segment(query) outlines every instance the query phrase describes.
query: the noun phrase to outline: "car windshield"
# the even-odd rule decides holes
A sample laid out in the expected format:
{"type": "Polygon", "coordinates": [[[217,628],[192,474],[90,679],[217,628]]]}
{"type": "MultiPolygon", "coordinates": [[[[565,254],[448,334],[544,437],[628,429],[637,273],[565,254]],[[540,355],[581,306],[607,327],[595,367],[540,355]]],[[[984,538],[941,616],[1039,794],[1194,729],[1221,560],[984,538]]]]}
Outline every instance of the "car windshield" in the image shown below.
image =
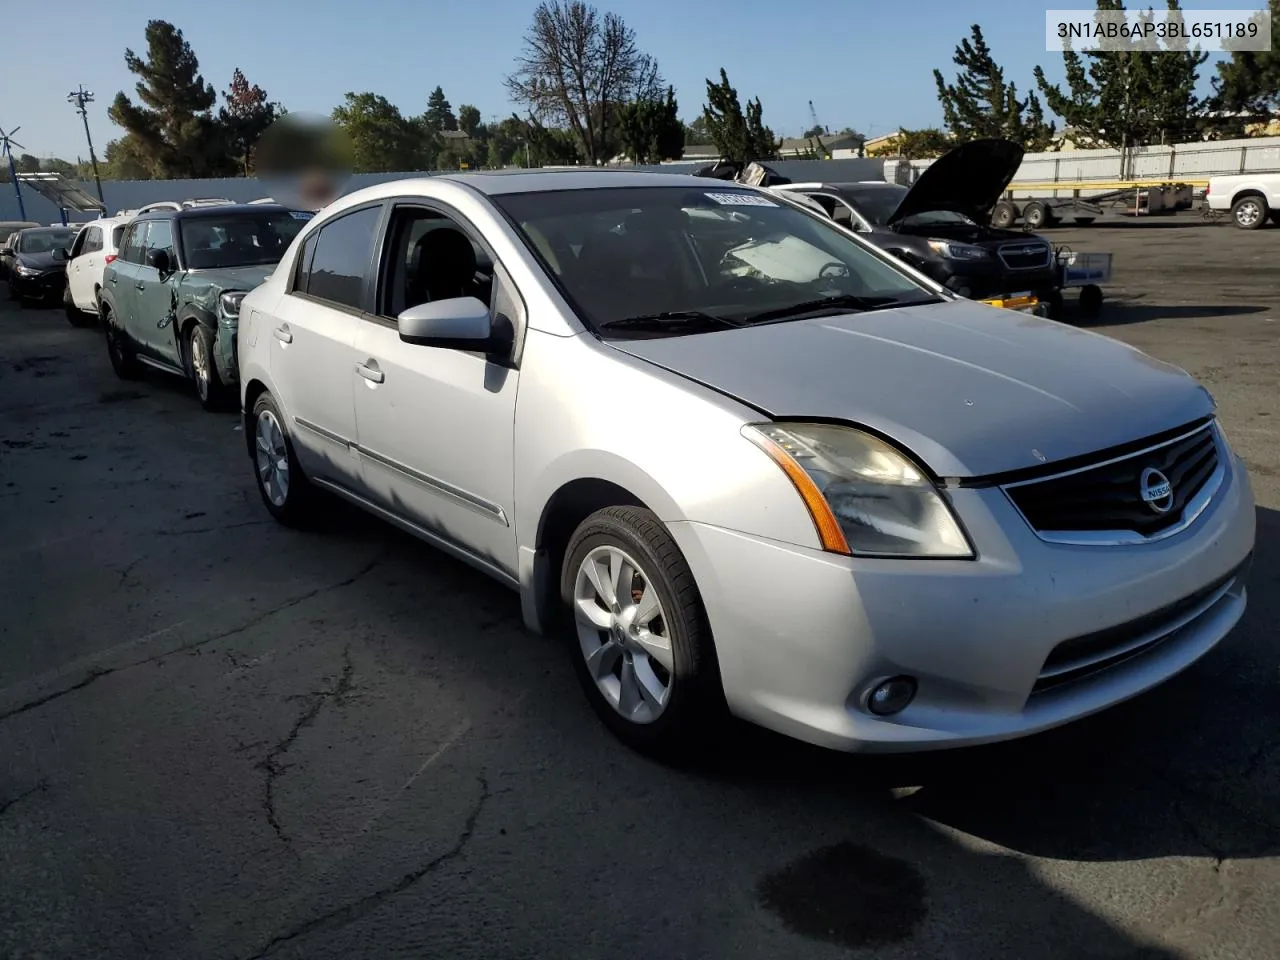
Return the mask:
{"type": "Polygon", "coordinates": [[[520,229],[563,287],[584,321],[597,328],[636,318],[722,320],[729,324],[784,319],[820,311],[819,301],[858,301],[864,307],[924,302],[935,298],[931,291],[827,221],[758,192],[709,185],[705,188],[673,187],[605,188],[496,195],[494,201],[520,229]]]}
{"type": "Polygon", "coordinates": [[[180,229],[187,269],[205,269],[274,264],[279,261],[292,240],[305,224],[310,214],[274,211],[263,213],[243,213],[220,216],[205,216],[182,219],[180,229]]]}
{"type": "MultiPolygon", "coordinates": [[[[872,189],[848,191],[846,195],[861,214],[873,225],[884,226],[889,218],[898,207],[908,192],[907,188],[895,184],[872,189]]],[[[901,223],[906,226],[931,224],[946,225],[973,225],[972,221],[961,214],[951,211],[942,210],[917,213],[903,218],[901,223]]]]}
{"type": "Polygon", "coordinates": [[[26,230],[18,234],[15,248],[19,253],[32,254],[47,253],[57,248],[69,247],[74,241],[76,233],[71,230],[50,228],[26,230]]]}

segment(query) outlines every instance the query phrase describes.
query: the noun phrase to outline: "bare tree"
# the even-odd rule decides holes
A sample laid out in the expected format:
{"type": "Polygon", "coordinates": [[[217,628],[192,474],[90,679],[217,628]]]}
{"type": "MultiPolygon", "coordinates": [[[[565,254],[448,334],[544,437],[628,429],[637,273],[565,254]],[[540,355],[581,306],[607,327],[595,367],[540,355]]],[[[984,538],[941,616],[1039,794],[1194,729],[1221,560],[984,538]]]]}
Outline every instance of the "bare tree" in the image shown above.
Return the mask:
{"type": "Polygon", "coordinates": [[[660,99],[664,90],[656,61],[638,48],[635,33],[616,13],[602,13],[581,0],[543,2],[536,8],[515,72],[504,80],[512,101],[525,105],[538,121],[567,127],[580,143],[586,160],[593,165],[610,159],[620,141],[620,112],[627,103],[660,99]]]}

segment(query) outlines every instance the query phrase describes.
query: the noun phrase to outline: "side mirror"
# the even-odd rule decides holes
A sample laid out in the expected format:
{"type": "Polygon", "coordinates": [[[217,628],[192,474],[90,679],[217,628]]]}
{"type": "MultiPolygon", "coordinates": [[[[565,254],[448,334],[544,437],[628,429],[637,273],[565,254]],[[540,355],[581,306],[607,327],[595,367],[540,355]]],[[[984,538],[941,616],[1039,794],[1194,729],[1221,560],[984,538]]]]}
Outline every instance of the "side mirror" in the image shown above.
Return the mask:
{"type": "Polygon", "coordinates": [[[52,259],[56,262],[66,262],[70,260],[70,252],[65,248],[54,248],[51,252],[52,259]]]}
{"type": "Polygon", "coordinates": [[[410,344],[475,351],[480,350],[488,351],[493,341],[489,307],[475,297],[460,297],[415,305],[400,313],[397,319],[399,335],[402,341],[410,344]]]}
{"type": "Polygon", "coordinates": [[[157,270],[160,274],[165,275],[171,273],[171,261],[168,252],[164,250],[153,250],[147,253],[146,260],[147,264],[157,270]]]}

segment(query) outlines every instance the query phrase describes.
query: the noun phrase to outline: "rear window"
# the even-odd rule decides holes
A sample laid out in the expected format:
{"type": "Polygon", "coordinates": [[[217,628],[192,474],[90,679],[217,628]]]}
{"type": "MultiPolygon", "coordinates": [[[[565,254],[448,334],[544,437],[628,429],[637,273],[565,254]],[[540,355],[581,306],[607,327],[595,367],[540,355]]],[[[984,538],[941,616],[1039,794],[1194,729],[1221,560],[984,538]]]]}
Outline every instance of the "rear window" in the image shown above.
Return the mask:
{"type": "Polygon", "coordinates": [[[123,237],[126,226],[122,224],[114,227],[112,231],[111,242],[112,249],[118,250],[123,237]]]}
{"type": "Polygon", "coordinates": [[[187,269],[204,269],[273,264],[278,262],[293,239],[310,216],[276,211],[263,213],[244,213],[222,216],[205,216],[182,219],[179,223],[187,269]]]}

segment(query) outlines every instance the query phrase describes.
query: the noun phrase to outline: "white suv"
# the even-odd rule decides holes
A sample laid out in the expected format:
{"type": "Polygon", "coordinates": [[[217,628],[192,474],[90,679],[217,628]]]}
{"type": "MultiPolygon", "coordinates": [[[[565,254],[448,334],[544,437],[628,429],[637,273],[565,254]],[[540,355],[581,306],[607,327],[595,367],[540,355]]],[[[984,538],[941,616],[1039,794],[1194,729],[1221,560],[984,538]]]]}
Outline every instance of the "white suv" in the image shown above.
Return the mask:
{"type": "Polygon", "coordinates": [[[78,234],[70,251],[70,258],[66,266],[67,280],[64,296],[64,307],[69,322],[75,326],[88,326],[96,321],[98,314],[98,303],[105,267],[116,259],[124,230],[131,218],[125,217],[98,219],[85,225],[78,234]]]}

